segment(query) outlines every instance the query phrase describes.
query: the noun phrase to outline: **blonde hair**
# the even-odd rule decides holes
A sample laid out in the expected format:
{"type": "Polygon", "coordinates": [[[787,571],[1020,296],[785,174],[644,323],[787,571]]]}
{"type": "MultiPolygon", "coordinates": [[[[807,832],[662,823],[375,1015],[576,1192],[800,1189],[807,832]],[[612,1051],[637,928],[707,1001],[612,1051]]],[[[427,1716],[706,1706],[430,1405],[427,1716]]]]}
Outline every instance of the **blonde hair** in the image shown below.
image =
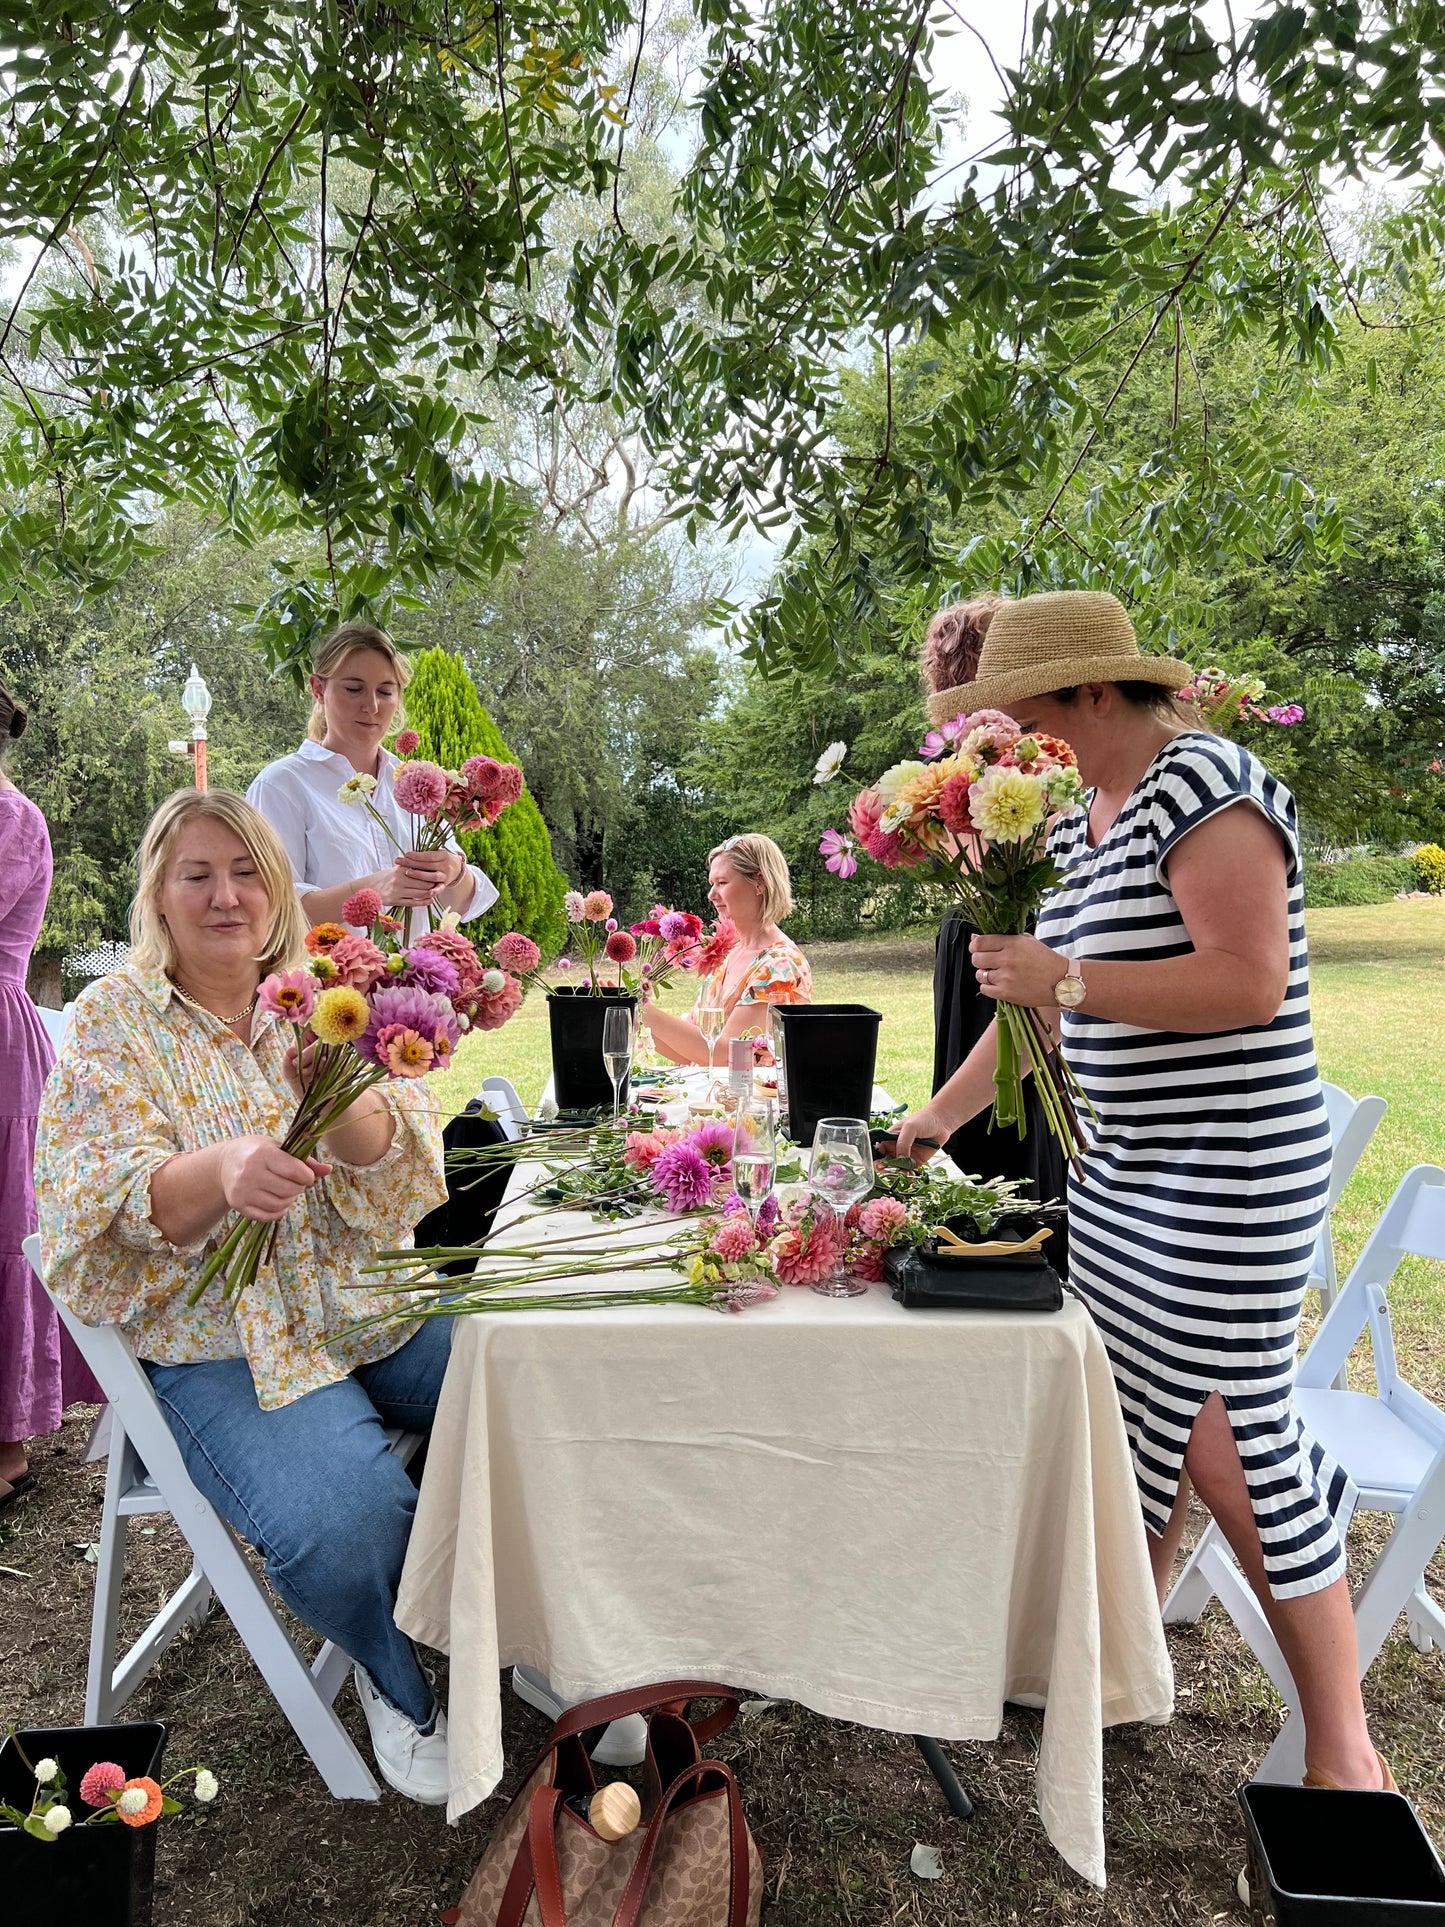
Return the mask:
{"type": "Polygon", "coordinates": [[[306,925],[289,860],[275,830],[257,810],[238,794],[224,790],[202,792],[189,788],[174,792],[159,806],[145,829],[137,855],[137,887],[130,914],[131,963],[142,969],[173,972],[177,959],[174,943],[158,904],[167,865],[182,830],[198,817],[211,817],[232,831],[247,848],[265,886],[272,913],[262,954],[257,960],[262,975],[295,962],[303,954],[306,925]]]}
{"type": "Polygon", "coordinates": [[[769,837],[759,834],[746,834],[729,838],[709,852],[709,864],[725,855],[742,878],[762,883],[760,910],[765,921],[779,924],[794,908],[788,865],[780,847],[769,837]]]}
{"type": "MultiPolygon", "coordinates": [[[[362,623],[346,623],[332,631],[317,647],[312,661],[312,673],[324,679],[336,675],[351,654],[362,651],[373,651],[388,659],[400,689],[404,691],[411,678],[412,671],[409,661],[381,629],[362,623]]],[[[326,719],[324,707],[319,700],[314,701],[307,732],[309,739],[320,742],[326,736],[326,719]]],[[[399,703],[396,720],[399,724],[404,721],[404,706],[399,703]]]]}

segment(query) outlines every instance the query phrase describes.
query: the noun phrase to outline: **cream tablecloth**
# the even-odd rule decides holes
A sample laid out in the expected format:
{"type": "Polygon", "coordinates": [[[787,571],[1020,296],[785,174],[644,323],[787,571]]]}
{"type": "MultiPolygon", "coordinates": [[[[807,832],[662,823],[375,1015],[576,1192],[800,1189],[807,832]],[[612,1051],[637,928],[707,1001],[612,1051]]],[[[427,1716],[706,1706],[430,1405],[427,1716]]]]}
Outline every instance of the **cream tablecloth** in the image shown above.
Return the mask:
{"type": "MultiPolygon", "coordinates": [[[[1104,1884],[1102,1728],[1169,1717],[1173,1689],[1123,1427],[1105,1353],[1083,1306],[1072,1298],[1053,1316],[905,1312],[876,1286],[852,1301],[828,1301],[804,1288],[736,1317],[682,1307],[458,1318],[395,1616],[410,1636],[450,1654],[450,1819],[489,1796],[503,1774],[498,1670],[517,1661],[539,1668],[568,1699],[683,1676],[711,1678],[884,1730],[970,1741],[996,1737],[1006,1699],[1045,1705],[1036,1777],[1038,1811],[1058,1851],[1088,1881],[1104,1884]]],[[[597,1227],[579,1216],[546,1220],[552,1237],[597,1227]]]]}

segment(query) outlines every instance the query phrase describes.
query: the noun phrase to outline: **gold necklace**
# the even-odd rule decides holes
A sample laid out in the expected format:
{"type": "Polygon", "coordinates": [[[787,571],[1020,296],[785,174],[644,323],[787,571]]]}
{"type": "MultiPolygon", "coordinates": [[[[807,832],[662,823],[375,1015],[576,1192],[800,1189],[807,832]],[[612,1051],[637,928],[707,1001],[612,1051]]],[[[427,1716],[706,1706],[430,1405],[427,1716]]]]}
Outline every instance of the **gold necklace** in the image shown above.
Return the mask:
{"type": "Polygon", "coordinates": [[[253,993],[251,1000],[242,1010],[226,1018],[212,1011],[192,995],[175,979],[171,978],[174,987],[183,1000],[196,1009],[214,1017],[228,1026],[236,1024],[250,1017],[254,1011],[257,1000],[257,994],[253,993]]]}

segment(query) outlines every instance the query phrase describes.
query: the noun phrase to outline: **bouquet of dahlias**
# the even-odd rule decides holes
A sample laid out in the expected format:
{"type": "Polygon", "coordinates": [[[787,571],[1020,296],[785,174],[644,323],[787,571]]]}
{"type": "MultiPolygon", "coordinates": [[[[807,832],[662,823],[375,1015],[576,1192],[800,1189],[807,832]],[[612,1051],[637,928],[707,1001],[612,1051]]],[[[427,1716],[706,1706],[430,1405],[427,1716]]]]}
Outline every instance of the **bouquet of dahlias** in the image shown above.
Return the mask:
{"type": "MultiPolygon", "coordinates": [[[[1074,753],[1066,742],[1038,733],[1026,736],[1015,721],[998,710],[983,710],[953,719],[924,739],[919,760],[898,763],[856,796],[849,810],[851,837],[830,830],[819,845],[830,869],[843,876],[856,870],[855,846],[886,867],[917,869],[951,890],[968,920],[980,933],[1021,934],[1030,930],[1046,892],[1062,880],[1045,848],[1050,818],[1081,808],[1085,796],[1074,753]]],[[[1047,1124],[1071,1157],[1084,1146],[1074,1105],[1082,1096],[1045,1023],[1035,1011],[1001,1002],[997,1006],[997,1062],[992,1122],[1026,1132],[1022,1082],[1026,1069],[1033,1072],[1047,1124]]]]}
{"type": "MultiPolygon", "coordinates": [[[[520,797],[525,783],[520,767],[479,754],[467,759],[458,771],[449,771],[431,761],[414,758],[421,741],[416,731],[405,728],[395,740],[401,762],[392,781],[397,806],[413,818],[413,851],[435,851],[449,848],[462,834],[492,827],[504,809],[520,797]]],[[[371,801],[377,779],[364,774],[351,777],[338,792],[342,802],[361,806],[378,823],[399,855],[404,853],[389,824],[371,801]]],[[[412,909],[407,907],[399,924],[409,934],[412,909]]]]}
{"type": "MultiPolygon", "coordinates": [[[[292,1024],[304,1092],[281,1147],[299,1161],[313,1156],[322,1137],[364,1092],[395,1078],[417,1078],[446,1067],[464,1030],[497,1028],[520,1008],[522,983],[501,968],[484,968],[472,945],[455,929],[444,926],[407,947],[396,939],[394,920],[384,917],[377,892],[363,888],[345,902],[344,923],[370,929],[370,936],[331,922],[307,932],[308,965],[268,976],[259,986],[257,1007],[292,1024]]],[[[208,1260],[187,1301],[194,1306],[214,1279],[221,1278],[224,1298],[235,1299],[275,1249],[276,1225],[242,1216],[208,1260]]]]}
{"type": "MultiPolygon", "coordinates": [[[[599,971],[615,964],[617,987],[638,994],[646,1004],[678,969],[708,973],[718,968],[738,939],[736,930],[728,919],[717,920],[710,934],[701,917],[656,904],[648,917],[624,929],[615,915],[613,898],[602,888],[589,892],[569,891],[564,898],[565,915],[573,926],[580,960],[587,972],[592,995],[600,994],[599,971]]],[[[558,958],[558,969],[571,969],[571,958],[558,958]]]]}

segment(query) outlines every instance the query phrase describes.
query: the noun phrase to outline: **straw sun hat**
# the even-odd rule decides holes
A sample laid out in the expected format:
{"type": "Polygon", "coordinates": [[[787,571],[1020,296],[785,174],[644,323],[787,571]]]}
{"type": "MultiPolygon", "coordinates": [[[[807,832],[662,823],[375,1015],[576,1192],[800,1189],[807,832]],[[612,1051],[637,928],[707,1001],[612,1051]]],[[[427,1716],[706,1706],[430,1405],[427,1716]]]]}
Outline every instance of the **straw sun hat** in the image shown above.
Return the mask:
{"type": "Polygon", "coordinates": [[[965,711],[992,708],[1007,711],[1022,700],[1087,683],[1145,681],[1176,691],[1191,680],[1192,670],[1173,658],[1141,653],[1130,619],[1117,597],[1103,592],[1067,591],[1034,595],[1003,604],[993,616],[984,639],[974,681],[936,692],[928,701],[930,721],[938,725],[965,711]]]}

